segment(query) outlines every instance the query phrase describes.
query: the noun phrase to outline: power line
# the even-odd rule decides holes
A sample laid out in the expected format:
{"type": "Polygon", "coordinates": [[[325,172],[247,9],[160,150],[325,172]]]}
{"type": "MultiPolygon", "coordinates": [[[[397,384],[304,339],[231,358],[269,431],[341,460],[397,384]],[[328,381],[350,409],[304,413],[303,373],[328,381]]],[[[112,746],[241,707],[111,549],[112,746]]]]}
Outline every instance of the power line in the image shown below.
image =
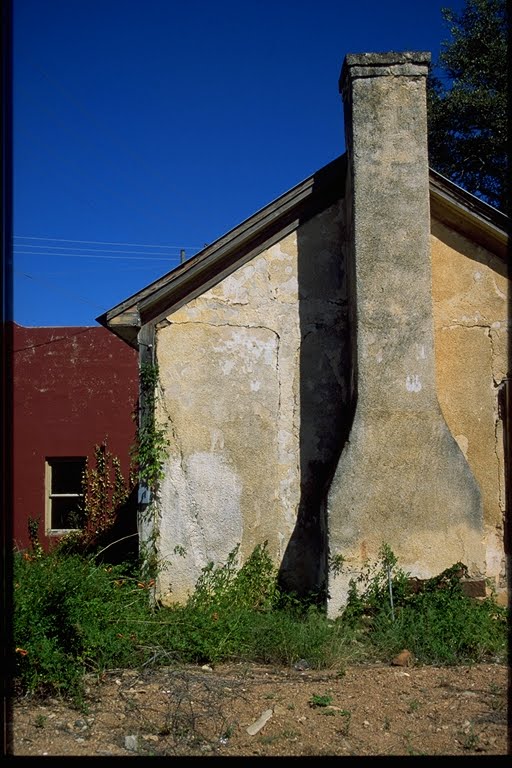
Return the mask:
{"type": "MultiPolygon", "coordinates": [[[[43,272],[32,271],[35,276],[40,274],[52,278],[56,276],[75,276],[78,272],[82,275],[92,272],[94,275],[98,275],[98,265],[90,265],[88,270],[86,264],[78,266],[67,262],[58,266],[65,268],[56,270],[49,270],[45,268],[43,272]]],[[[158,269],[158,273],[161,277],[162,274],[160,265],[152,265],[147,263],[143,265],[123,265],[123,275],[129,271],[134,272],[138,271],[146,274],[150,274],[158,269]]],[[[41,264],[36,265],[41,267],[41,264]]]]}
{"type": "Polygon", "coordinates": [[[160,252],[152,252],[112,249],[106,249],[100,248],[96,249],[75,247],[73,246],[62,246],[40,245],[29,243],[31,244],[24,244],[14,245],[14,248],[31,248],[44,249],[53,251],[57,250],[74,251],[79,251],[91,253],[122,253],[136,255],[146,255],[159,258],[162,257],[173,258],[173,256],[178,256],[178,254],[168,254],[160,252]]]}
{"type": "Polygon", "coordinates": [[[205,246],[179,245],[162,245],[154,244],[136,243],[120,242],[98,241],[46,237],[32,236],[14,235],[13,238],[48,241],[80,243],[85,244],[112,245],[140,247],[161,248],[190,249],[192,250],[201,248],[205,246]]]}
{"type": "MultiPolygon", "coordinates": [[[[108,256],[100,254],[100,255],[89,253],[90,254],[66,253],[42,253],[35,251],[18,251],[13,255],[26,255],[51,256],[81,258],[112,259],[110,260],[140,260],[148,262],[153,261],[164,261],[168,263],[173,260],[179,259],[179,256],[170,255],[167,257],[157,257],[150,255],[149,257],[143,256],[108,256]]],[[[130,253],[129,251],[124,253],[130,253]]]]}

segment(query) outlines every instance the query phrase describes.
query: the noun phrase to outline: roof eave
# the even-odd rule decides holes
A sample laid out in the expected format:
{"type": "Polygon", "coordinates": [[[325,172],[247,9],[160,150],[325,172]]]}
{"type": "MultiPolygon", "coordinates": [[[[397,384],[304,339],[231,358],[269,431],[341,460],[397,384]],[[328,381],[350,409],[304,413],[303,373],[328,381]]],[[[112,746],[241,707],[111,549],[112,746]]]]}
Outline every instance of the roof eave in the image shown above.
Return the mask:
{"type": "Polygon", "coordinates": [[[300,183],[182,264],[97,318],[97,322],[106,327],[132,346],[137,347],[137,331],[148,322],[156,322],[162,313],[171,311],[200,291],[220,280],[236,264],[241,263],[270,245],[295,228],[303,221],[339,199],[344,186],[346,156],[342,155],[300,183]]]}
{"type": "Polygon", "coordinates": [[[470,238],[480,245],[506,260],[508,255],[510,222],[508,217],[502,212],[468,192],[437,172],[430,169],[430,207],[432,217],[437,219],[446,224],[466,237],[470,238]]]}
{"type": "MultiPolygon", "coordinates": [[[[345,153],[265,207],[188,260],[97,318],[97,321],[131,346],[137,348],[138,331],[148,323],[155,322],[201,292],[218,282],[236,266],[243,263],[293,230],[301,223],[343,196],[346,159],[345,153]]],[[[431,215],[503,258],[507,260],[509,220],[505,214],[477,198],[430,168],[430,203],[431,215]]]]}

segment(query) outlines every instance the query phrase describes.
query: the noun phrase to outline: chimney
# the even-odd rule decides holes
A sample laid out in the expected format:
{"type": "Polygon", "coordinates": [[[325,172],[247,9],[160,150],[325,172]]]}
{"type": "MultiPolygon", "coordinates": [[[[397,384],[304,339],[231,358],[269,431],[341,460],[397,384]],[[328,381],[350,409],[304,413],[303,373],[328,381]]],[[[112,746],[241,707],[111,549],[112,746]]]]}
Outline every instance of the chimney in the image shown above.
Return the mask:
{"type": "Polygon", "coordinates": [[[444,420],[436,394],[430,247],[429,179],[427,144],[426,82],[430,54],[421,52],[346,55],[340,78],[340,90],[343,94],[348,162],[347,226],[353,283],[351,288],[355,410],[350,436],[342,452],[326,501],[330,557],[343,556],[342,573],[329,573],[329,613],[333,616],[345,605],[350,578],[357,577],[367,560],[375,564],[382,544],[390,545],[401,568],[420,578],[432,577],[460,560],[471,570],[478,571],[482,562],[482,509],[479,488],[463,455],[444,420]]]}

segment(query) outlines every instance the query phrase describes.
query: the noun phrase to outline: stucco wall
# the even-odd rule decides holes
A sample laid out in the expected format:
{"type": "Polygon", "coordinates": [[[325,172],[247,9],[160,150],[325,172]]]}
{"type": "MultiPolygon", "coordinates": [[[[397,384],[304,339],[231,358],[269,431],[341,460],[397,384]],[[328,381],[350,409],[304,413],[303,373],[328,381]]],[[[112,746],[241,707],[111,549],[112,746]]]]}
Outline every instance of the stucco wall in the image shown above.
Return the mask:
{"type": "Polygon", "coordinates": [[[432,272],[436,359],[436,377],[439,402],[448,425],[465,456],[480,487],[484,518],[485,575],[494,580],[499,590],[506,587],[504,549],[504,517],[505,505],[503,424],[498,409],[498,393],[507,373],[507,346],[508,336],[506,267],[503,261],[438,221],[432,220],[432,272]]]}
{"type": "MultiPolygon", "coordinates": [[[[237,544],[243,559],[265,539],[287,585],[300,590],[322,587],[328,547],[324,504],[326,490],[350,429],[349,387],[350,363],[342,206],[340,202],[233,272],[213,288],[184,305],[156,326],[156,353],[160,372],[159,419],[168,429],[170,452],[156,506],[158,517],[157,553],[162,565],[158,583],[158,596],[163,602],[187,599],[203,567],[211,560],[220,564],[237,544]]],[[[498,389],[507,371],[507,281],[503,261],[434,220],[431,237],[436,386],[441,410],[481,489],[484,514],[485,576],[493,578],[500,589],[505,589],[504,534],[504,470],[502,425],[498,415],[498,389]]],[[[419,542],[411,537],[410,561],[417,562],[419,542]]],[[[442,538],[423,545],[443,550],[442,538]]]]}
{"type": "Polygon", "coordinates": [[[158,556],[169,563],[160,574],[159,595],[164,600],[184,600],[208,561],[221,562],[238,544],[245,559],[259,542],[268,541],[269,552],[281,566],[281,576],[291,588],[319,588],[326,556],[325,529],[321,506],[324,485],[330,473],[346,419],[346,293],[343,266],[341,204],[310,220],[157,325],[156,348],[161,383],[159,419],[166,423],[171,447],[159,496],[158,556]],[[177,545],[185,550],[184,557],[174,554],[177,545]]]}

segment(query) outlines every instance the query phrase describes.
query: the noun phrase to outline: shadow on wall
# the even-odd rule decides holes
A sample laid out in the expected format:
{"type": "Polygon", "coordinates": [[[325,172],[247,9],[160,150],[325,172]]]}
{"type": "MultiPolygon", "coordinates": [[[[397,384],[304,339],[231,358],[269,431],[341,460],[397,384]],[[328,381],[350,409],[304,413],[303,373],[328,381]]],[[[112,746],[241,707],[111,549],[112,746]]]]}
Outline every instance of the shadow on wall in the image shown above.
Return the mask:
{"type": "Polygon", "coordinates": [[[300,362],[300,500],[296,524],[283,558],[279,574],[281,586],[303,597],[314,594],[320,603],[325,603],[327,578],[328,546],[325,501],[327,492],[342,449],[348,437],[353,416],[353,399],[350,394],[352,374],[348,317],[347,252],[343,205],[341,199],[328,209],[301,225],[298,231],[298,270],[299,312],[301,335],[300,362]]]}

